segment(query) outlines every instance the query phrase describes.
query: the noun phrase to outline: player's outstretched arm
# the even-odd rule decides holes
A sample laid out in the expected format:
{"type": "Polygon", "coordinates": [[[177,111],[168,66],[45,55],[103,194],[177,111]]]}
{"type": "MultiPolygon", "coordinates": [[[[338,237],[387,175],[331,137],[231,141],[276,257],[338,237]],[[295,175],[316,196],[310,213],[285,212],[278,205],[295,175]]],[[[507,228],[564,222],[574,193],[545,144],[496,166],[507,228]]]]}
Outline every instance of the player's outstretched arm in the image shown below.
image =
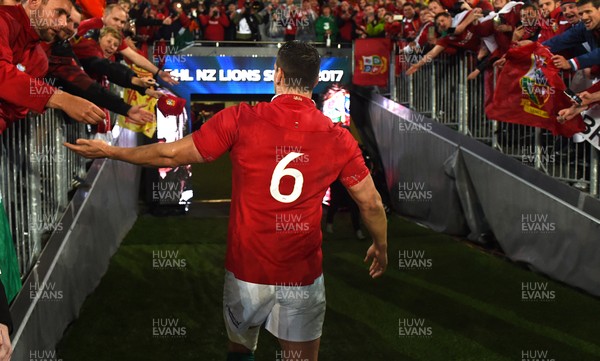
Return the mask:
{"type": "Polygon", "coordinates": [[[386,270],[388,261],[387,256],[387,220],[385,211],[379,194],[375,187],[371,176],[369,175],[360,182],[348,189],[351,196],[358,205],[364,223],[373,239],[373,243],[368,250],[365,258],[365,262],[372,258],[369,274],[372,278],[376,278],[382,275],[386,270]]]}
{"type": "Polygon", "coordinates": [[[191,135],[189,135],[179,140],[171,143],[157,143],[130,148],[112,146],[101,140],[77,139],[76,144],[64,143],[65,146],[78,154],[88,158],[107,158],[119,160],[138,165],[160,167],[175,167],[180,165],[196,163],[203,163],[204,160],[196,148],[191,135]]]}

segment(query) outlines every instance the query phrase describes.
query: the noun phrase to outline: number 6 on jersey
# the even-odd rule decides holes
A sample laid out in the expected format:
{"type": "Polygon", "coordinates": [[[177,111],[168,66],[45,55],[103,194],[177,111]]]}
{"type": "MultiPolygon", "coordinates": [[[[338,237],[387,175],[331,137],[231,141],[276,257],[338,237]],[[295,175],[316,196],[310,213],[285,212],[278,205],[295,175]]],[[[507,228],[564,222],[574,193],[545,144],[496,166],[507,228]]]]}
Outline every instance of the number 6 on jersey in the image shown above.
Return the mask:
{"type": "Polygon", "coordinates": [[[270,187],[270,192],[273,198],[278,201],[284,203],[290,203],[298,199],[301,194],[303,185],[303,175],[298,169],[292,168],[286,168],[287,165],[295,159],[304,154],[302,153],[290,152],[278,163],[273,172],[270,187]],[[288,195],[280,194],[279,187],[281,180],[284,176],[289,176],[293,177],[295,182],[292,192],[288,195]]]}

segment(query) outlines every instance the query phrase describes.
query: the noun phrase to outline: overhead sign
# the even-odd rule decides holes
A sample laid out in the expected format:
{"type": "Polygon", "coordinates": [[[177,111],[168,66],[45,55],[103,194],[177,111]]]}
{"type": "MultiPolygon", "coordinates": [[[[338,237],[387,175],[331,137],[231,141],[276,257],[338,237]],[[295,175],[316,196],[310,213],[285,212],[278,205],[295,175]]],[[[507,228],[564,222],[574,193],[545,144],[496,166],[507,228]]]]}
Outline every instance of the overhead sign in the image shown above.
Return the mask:
{"type": "MultiPolygon", "coordinates": [[[[219,56],[215,57],[174,55],[166,57],[164,69],[168,71],[179,80],[180,84],[172,88],[180,96],[187,98],[192,94],[274,94],[273,82],[275,57],[249,57],[219,56]]],[[[351,78],[350,63],[350,57],[323,57],[321,61],[321,68],[319,76],[319,83],[313,92],[318,93],[323,92],[328,85],[335,83],[348,84],[351,78]]]]}

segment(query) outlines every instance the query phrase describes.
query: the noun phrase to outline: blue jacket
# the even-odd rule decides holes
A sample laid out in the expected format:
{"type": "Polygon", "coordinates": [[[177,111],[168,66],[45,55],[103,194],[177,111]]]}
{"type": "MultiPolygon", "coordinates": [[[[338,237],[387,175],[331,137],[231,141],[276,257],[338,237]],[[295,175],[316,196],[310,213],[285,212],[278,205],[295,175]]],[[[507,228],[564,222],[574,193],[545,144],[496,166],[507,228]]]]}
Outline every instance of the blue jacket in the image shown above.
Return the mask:
{"type": "Polygon", "coordinates": [[[600,49],[594,37],[594,31],[588,31],[582,22],[580,22],[563,33],[556,36],[544,42],[543,45],[548,46],[553,54],[563,50],[577,47],[583,45],[588,51],[588,52],[579,56],[569,59],[573,72],[583,68],[588,68],[594,65],[600,65],[600,49]]]}

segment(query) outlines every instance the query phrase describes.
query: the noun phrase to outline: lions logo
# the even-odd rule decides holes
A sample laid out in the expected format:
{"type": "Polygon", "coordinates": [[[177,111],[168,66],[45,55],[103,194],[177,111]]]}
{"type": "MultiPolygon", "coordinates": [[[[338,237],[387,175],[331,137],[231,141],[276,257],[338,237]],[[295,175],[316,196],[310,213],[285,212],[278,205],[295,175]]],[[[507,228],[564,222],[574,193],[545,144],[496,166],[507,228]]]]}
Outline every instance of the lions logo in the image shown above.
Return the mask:
{"type": "Polygon", "coordinates": [[[388,68],[388,62],[387,58],[377,55],[370,56],[362,56],[362,60],[359,63],[359,68],[362,73],[368,73],[373,75],[382,74],[386,73],[388,68]]]}
{"type": "Polygon", "coordinates": [[[531,56],[532,64],[529,70],[520,80],[520,85],[522,90],[522,94],[527,96],[531,103],[540,108],[547,102],[550,97],[552,90],[545,75],[541,69],[546,66],[546,57],[533,54],[531,56]]]}

